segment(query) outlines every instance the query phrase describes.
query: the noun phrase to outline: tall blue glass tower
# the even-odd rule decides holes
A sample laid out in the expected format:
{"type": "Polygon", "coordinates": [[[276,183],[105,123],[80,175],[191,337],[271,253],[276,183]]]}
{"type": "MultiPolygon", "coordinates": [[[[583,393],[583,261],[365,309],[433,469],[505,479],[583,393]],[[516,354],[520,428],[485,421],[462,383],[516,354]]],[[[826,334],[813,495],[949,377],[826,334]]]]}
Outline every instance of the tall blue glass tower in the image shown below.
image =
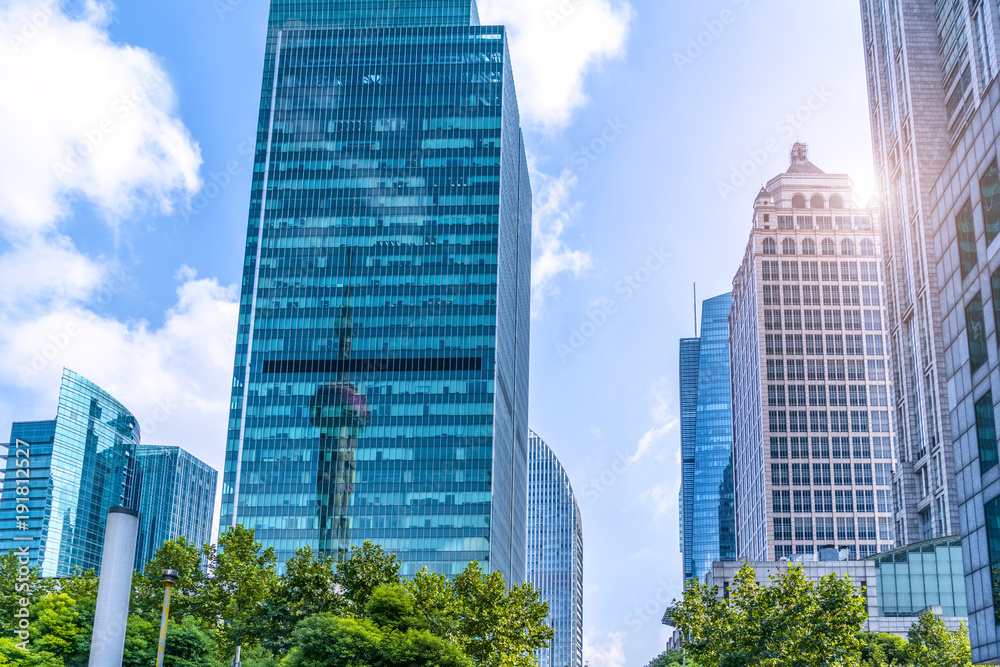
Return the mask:
{"type": "Polygon", "coordinates": [[[106,392],[72,371],[64,370],[55,420],[35,422],[15,422],[12,427],[8,463],[0,499],[0,553],[26,548],[30,566],[39,568],[43,577],[68,577],[77,568],[99,570],[108,509],[120,505],[137,510],[139,486],[136,473],[135,453],[140,441],[139,425],[131,412],[106,392]]]}
{"type": "Polygon", "coordinates": [[[514,582],[524,581],[531,222],[531,193],[505,29],[479,26],[474,0],[272,0],[264,73],[223,486],[222,528],[238,523],[252,527],[283,563],[301,545],[336,556],[369,539],[401,557],[407,575],[425,566],[450,576],[475,559],[514,582]]]}
{"type": "Polygon", "coordinates": [[[582,516],[568,475],[553,451],[539,436],[532,432],[529,439],[528,514],[528,581],[540,591],[541,600],[549,604],[548,625],[555,631],[550,647],[537,651],[536,656],[541,667],[583,667],[583,537],[582,516]]]}
{"type": "Polygon", "coordinates": [[[218,474],[216,470],[180,447],[155,445],[142,445],[136,450],[137,468],[141,479],[140,520],[134,569],[141,571],[164,542],[182,537],[197,546],[211,542],[218,474]]]}
{"type": "Polygon", "coordinates": [[[733,560],[736,556],[734,493],[732,461],[732,419],[729,338],[728,319],[732,302],[731,293],[703,301],[700,338],[680,340],[681,366],[680,379],[682,446],[681,532],[685,580],[703,579],[714,561],[733,560]]]}

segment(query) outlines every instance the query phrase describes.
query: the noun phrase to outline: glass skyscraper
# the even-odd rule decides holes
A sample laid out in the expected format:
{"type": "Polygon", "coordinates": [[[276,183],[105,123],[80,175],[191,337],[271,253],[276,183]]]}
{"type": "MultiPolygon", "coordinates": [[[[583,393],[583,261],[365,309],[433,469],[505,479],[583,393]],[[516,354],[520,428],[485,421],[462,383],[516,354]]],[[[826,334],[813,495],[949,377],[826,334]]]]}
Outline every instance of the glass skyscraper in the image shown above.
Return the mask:
{"type": "Polygon", "coordinates": [[[218,471],[177,446],[141,445],[137,450],[138,471],[141,477],[142,491],[140,503],[140,520],[135,563],[135,569],[140,571],[164,542],[183,536],[190,542],[198,546],[211,542],[218,471]]]}
{"type": "Polygon", "coordinates": [[[86,379],[69,370],[64,370],[55,421],[15,422],[12,427],[8,465],[0,498],[0,554],[27,547],[31,566],[38,566],[43,577],[64,577],[72,575],[74,568],[99,570],[108,509],[120,505],[138,510],[135,453],[140,441],[139,425],[133,415],[113,397],[86,379]],[[27,494],[18,492],[18,488],[26,489],[27,494]]]}
{"type": "Polygon", "coordinates": [[[450,576],[475,559],[514,582],[524,581],[531,225],[531,194],[505,28],[480,26],[472,0],[272,0],[270,14],[223,487],[221,528],[238,523],[251,527],[282,563],[301,545],[335,556],[368,539],[399,555],[409,576],[425,566],[450,576]]]}
{"type": "Polygon", "coordinates": [[[555,454],[539,436],[532,432],[529,441],[528,466],[528,514],[527,525],[528,581],[540,591],[542,600],[549,604],[548,625],[556,632],[549,648],[539,650],[536,655],[541,667],[583,667],[583,540],[582,517],[569,477],[555,454]]]}
{"type": "Polygon", "coordinates": [[[700,338],[680,340],[681,360],[680,384],[682,413],[682,471],[681,506],[682,546],[685,579],[703,579],[714,561],[735,559],[735,522],[732,465],[732,417],[730,387],[729,316],[732,300],[731,293],[703,301],[700,338]]]}

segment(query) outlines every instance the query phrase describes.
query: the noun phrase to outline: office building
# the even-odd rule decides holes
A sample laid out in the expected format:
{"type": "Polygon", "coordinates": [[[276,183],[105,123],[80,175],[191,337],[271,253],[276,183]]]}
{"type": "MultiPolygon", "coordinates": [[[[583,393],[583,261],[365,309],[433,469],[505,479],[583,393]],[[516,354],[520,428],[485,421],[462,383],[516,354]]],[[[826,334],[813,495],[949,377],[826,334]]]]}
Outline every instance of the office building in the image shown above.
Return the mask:
{"type": "Polygon", "coordinates": [[[541,592],[541,600],[549,604],[548,625],[556,632],[549,648],[539,650],[536,655],[541,667],[583,667],[583,540],[582,517],[569,477],[553,451],[538,435],[532,432],[529,437],[528,468],[527,567],[528,582],[541,592]]]}
{"type": "Polygon", "coordinates": [[[973,663],[1000,662],[1000,638],[998,634],[1000,579],[1000,490],[993,387],[1000,383],[996,310],[1000,307],[1000,266],[995,239],[1000,231],[1000,183],[997,166],[998,83],[997,39],[1000,16],[996,2],[944,3],[911,0],[902,3],[862,2],[869,91],[877,174],[883,194],[882,207],[887,248],[893,354],[899,359],[895,381],[900,413],[909,416],[910,430],[900,429],[901,469],[914,471],[902,488],[913,508],[915,532],[962,533],[973,663]]]}
{"type": "Polygon", "coordinates": [[[729,315],[732,303],[731,293],[702,302],[701,337],[680,340],[681,359],[680,376],[682,451],[682,476],[680,517],[685,580],[701,579],[715,561],[733,560],[736,556],[732,456],[732,416],[730,384],[729,315]]]}
{"type": "Polygon", "coordinates": [[[963,3],[942,4],[931,0],[906,0],[900,3],[866,0],[861,2],[876,174],[881,195],[880,206],[887,293],[887,329],[894,361],[893,382],[899,462],[895,483],[898,544],[959,533],[957,494],[947,384],[945,348],[933,211],[932,188],[950,154],[952,142],[963,132],[970,111],[982,93],[982,79],[972,73],[981,61],[983,17],[997,8],[982,2],[972,30],[963,3]]]}
{"type": "Polygon", "coordinates": [[[894,546],[891,482],[894,464],[888,378],[889,358],[885,343],[881,251],[873,211],[856,206],[852,180],[846,175],[825,173],[809,161],[806,145],[793,145],[789,170],[770,180],[756,198],[751,232],[744,259],[735,279],[730,319],[737,558],[766,561],[815,553],[826,547],[846,550],[852,558],[865,557],[894,546]]]}
{"type": "Polygon", "coordinates": [[[140,429],[135,417],[119,402],[102,389],[70,370],[64,369],[55,420],[33,422],[16,422],[12,425],[8,465],[0,498],[0,552],[4,553],[27,546],[31,566],[37,566],[44,577],[64,577],[72,575],[75,568],[99,570],[107,515],[111,507],[122,506],[135,511],[138,507],[138,487],[134,458],[140,441],[140,429]]]}
{"type": "Polygon", "coordinates": [[[528,430],[527,419],[530,294],[531,194],[505,28],[481,26],[473,0],[272,0],[270,13],[223,486],[221,528],[243,523],[284,563],[299,546],[338,556],[369,539],[401,557],[405,576],[425,567],[452,576],[475,559],[515,583],[524,581],[528,430]]]}
{"type": "Polygon", "coordinates": [[[165,541],[174,540],[180,537],[197,546],[212,542],[212,530],[218,474],[216,470],[181,448],[172,446],[141,445],[136,452],[142,487],[140,502],[140,519],[134,568],[141,572],[146,564],[165,541]]]}

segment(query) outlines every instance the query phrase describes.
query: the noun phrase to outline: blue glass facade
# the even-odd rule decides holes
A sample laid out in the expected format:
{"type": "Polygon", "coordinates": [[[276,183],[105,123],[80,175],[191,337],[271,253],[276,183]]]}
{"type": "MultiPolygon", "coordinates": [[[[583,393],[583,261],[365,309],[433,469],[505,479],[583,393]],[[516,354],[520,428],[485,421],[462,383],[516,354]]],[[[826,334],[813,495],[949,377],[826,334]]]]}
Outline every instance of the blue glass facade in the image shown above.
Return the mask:
{"type": "Polygon", "coordinates": [[[681,340],[682,468],[682,486],[681,523],[683,527],[685,579],[703,579],[715,561],[733,560],[736,556],[734,495],[732,461],[732,414],[730,385],[729,316],[732,300],[730,293],[703,302],[701,338],[681,340]]]}
{"type": "Polygon", "coordinates": [[[695,578],[694,559],[694,522],[689,514],[694,508],[694,492],[695,454],[698,395],[698,368],[700,361],[700,338],[680,340],[680,388],[681,422],[682,476],[679,507],[680,515],[680,543],[683,560],[684,577],[685,581],[695,578]]]}
{"type": "Polygon", "coordinates": [[[115,399],[94,384],[69,370],[64,370],[56,419],[51,421],[13,423],[9,456],[0,503],[0,553],[28,546],[32,566],[38,565],[44,577],[63,577],[71,575],[75,567],[99,570],[107,514],[110,507],[121,506],[137,509],[135,452],[140,440],[139,426],[133,415],[115,399]]]}
{"type": "Polygon", "coordinates": [[[926,607],[941,605],[943,617],[967,617],[966,589],[963,566],[962,541],[960,537],[949,537],[915,544],[889,551],[868,558],[876,563],[877,588],[879,615],[889,617],[905,617],[918,616],[926,607]]]}
{"type": "Polygon", "coordinates": [[[540,591],[542,600],[549,604],[548,624],[556,632],[549,648],[538,651],[536,655],[541,667],[583,667],[583,540],[582,517],[569,477],[555,454],[538,435],[531,433],[529,441],[528,468],[528,517],[527,521],[528,581],[540,591]]]}
{"type": "Polygon", "coordinates": [[[479,26],[474,4],[467,1],[273,1],[271,7],[223,486],[222,528],[237,523],[252,527],[283,563],[301,545],[335,556],[368,539],[399,555],[408,575],[425,566],[450,576],[474,559],[516,582],[525,578],[528,358],[530,298],[531,191],[504,28],[479,26]]]}
{"type": "Polygon", "coordinates": [[[218,472],[180,447],[167,446],[141,445],[137,451],[138,472],[141,478],[140,519],[135,565],[135,569],[141,571],[163,543],[182,536],[197,546],[211,542],[218,472]]]}

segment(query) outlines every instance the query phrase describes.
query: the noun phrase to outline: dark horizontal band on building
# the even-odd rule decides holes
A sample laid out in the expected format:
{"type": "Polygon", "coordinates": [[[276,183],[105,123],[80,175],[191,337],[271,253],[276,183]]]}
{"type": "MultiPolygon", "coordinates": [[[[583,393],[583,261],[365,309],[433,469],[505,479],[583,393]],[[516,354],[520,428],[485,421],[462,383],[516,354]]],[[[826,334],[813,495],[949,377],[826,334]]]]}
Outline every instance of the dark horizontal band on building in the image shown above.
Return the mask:
{"type": "Polygon", "coordinates": [[[425,372],[482,371],[483,361],[481,357],[472,358],[407,358],[385,359],[324,359],[302,360],[272,360],[263,362],[263,374],[285,373],[322,373],[425,372]]]}

